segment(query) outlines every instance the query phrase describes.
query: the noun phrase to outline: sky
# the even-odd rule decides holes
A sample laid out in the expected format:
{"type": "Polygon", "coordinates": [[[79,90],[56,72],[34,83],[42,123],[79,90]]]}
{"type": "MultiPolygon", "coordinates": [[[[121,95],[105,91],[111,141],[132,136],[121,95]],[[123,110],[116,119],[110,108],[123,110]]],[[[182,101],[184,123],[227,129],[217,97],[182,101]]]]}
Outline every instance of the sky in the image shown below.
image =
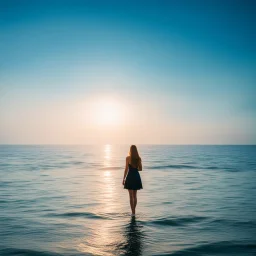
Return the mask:
{"type": "Polygon", "coordinates": [[[196,0],[144,1],[76,1],[53,1],[0,0],[0,144],[256,144],[256,36],[255,32],[256,18],[256,1],[243,0],[201,1],[196,0]]]}

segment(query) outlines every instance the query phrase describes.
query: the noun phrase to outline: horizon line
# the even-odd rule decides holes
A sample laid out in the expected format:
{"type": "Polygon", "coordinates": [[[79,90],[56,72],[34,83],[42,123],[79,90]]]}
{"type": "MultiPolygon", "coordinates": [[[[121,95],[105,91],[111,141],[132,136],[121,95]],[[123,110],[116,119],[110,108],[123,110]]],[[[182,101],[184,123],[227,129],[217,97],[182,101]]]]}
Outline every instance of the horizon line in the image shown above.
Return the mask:
{"type": "MultiPolygon", "coordinates": [[[[109,145],[118,146],[122,146],[133,145],[131,144],[127,144],[121,143],[123,144],[109,143],[104,143],[86,144],[44,144],[16,144],[12,143],[8,144],[4,144],[0,143],[0,146],[102,146],[109,145]]],[[[256,144],[174,144],[170,143],[170,144],[165,143],[161,144],[155,143],[154,144],[148,143],[138,143],[134,145],[147,146],[189,146],[256,146],[256,144]]]]}

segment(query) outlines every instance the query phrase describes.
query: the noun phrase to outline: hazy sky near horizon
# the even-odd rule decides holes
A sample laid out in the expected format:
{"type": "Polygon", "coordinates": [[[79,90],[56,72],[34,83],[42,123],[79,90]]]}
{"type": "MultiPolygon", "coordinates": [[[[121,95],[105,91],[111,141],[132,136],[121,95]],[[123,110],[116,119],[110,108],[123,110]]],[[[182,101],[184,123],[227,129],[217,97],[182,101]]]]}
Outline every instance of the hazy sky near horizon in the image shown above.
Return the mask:
{"type": "Polygon", "coordinates": [[[99,143],[124,144],[256,144],[256,40],[255,28],[256,20],[256,5],[254,1],[245,0],[173,1],[70,1],[28,1],[0,0],[0,144],[90,144],[99,143]]]}

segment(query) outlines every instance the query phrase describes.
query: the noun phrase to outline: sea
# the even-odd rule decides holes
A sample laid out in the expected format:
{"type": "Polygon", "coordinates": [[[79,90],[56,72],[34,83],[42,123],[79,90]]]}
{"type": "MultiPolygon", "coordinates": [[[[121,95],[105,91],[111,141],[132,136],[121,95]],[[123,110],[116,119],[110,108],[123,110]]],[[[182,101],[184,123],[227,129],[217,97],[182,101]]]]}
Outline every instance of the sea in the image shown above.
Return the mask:
{"type": "Polygon", "coordinates": [[[122,185],[126,157],[129,150],[129,145],[7,145],[0,145],[0,256],[21,255],[57,256],[64,255],[91,255],[114,256],[118,255],[147,256],[187,255],[191,256],[208,255],[256,255],[256,146],[237,145],[137,145],[142,161],[143,169],[140,173],[143,189],[137,191],[137,204],[135,217],[131,216],[128,191],[122,185]]]}

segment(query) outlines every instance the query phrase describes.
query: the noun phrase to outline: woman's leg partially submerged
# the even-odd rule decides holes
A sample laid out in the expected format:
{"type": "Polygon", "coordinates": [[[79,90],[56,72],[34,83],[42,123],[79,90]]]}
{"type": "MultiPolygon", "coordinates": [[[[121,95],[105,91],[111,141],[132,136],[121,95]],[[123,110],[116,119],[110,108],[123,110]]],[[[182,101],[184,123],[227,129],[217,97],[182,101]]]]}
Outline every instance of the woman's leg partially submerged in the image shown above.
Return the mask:
{"type": "Polygon", "coordinates": [[[133,190],[133,203],[134,209],[134,213],[135,215],[135,210],[137,203],[137,190],[133,190]]]}
{"type": "Polygon", "coordinates": [[[130,201],[130,205],[132,212],[132,214],[135,214],[134,200],[132,199],[134,199],[133,194],[133,190],[128,189],[129,193],[130,201]]]}

